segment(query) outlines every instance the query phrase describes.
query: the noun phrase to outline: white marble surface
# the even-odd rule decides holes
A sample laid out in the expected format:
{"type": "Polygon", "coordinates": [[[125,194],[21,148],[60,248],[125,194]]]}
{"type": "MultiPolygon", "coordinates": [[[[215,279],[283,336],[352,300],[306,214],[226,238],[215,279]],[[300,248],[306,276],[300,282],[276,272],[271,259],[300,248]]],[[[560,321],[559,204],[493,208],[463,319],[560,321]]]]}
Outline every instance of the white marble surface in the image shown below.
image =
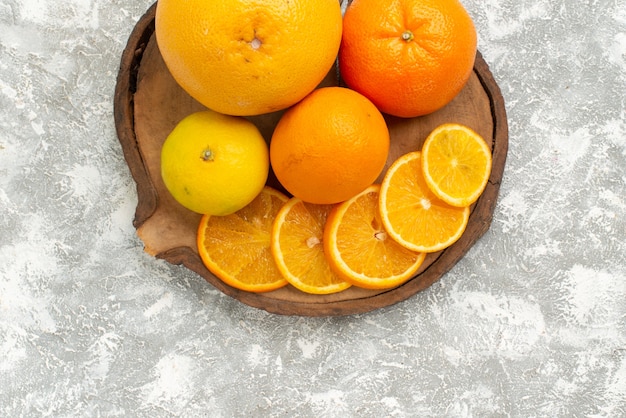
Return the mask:
{"type": "Polygon", "coordinates": [[[626,0],[462,0],[477,24],[480,48],[502,90],[509,116],[510,146],[501,192],[491,229],[450,272],[431,288],[399,304],[362,315],[337,318],[282,317],[251,308],[221,294],[191,272],[145,255],[132,225],[136,201],[135,186],[122,156],[113,121],[113,95],[120,56],[134,24],[151,4],[150,0],[0,0],[0,417],[140,416],[301,416],[598,417],[626,417],[626,0]]]}

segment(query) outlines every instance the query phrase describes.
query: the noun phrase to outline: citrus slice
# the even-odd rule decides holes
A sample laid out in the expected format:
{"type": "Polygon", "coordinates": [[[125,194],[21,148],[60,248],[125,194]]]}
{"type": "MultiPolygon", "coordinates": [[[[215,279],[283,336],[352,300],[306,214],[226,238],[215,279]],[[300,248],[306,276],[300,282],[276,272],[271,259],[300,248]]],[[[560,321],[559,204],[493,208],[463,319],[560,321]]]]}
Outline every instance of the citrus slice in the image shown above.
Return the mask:
{"type": "Polygon", "coordinates": [[[329,263],[338,276],[357,286],[372,289],[383,289],[395,287],[409,280],[424,261],[425,253],[412,251],[404,247],[389,237],[383,226],[378,206],[380,185],[374,184],[354,197],[336,206],[329,215],[324,232],[324,249],[329,263]]]}
{"type": "Polygon", "coordinates": [[[199,254],[206,267],[217,277],[229,285],[238,289],[253,292],[266,292],[285,286],[287,282],[275,265],[270,249],[272,225],[276,215],[284,203],[288,201],[288,197],[272,188],[265,186],[257,197],[249,204],[235,213],[224,216],[203,215],[198,228],[197,245],[199,254]]]}
{"type": "Polygon", "coordinates": [[[321,205],[306,203],[299,198],[293,197],[283,206],[277,215],[273,227],[271,249],[277,266],[287,281],[301,291],[313,294],[326,294],[335,293],[348,288],[351,284],[339,278],[332,270],[325,257],[323,246],[323,230],[328,215],[334,205],[321,205]]]}
{"type": "Polygon", "coordinates": [[[382,181],[379,199],[381,218],[387,233],[395,240],[405,247],[414,251],[425,252],[435,252],[447,248],[459,239],[467,226],[470,211],[468,207],[461,208],[450,205],[438,198],[427,186],[422,173],[421,160],[421,152],[415,151],[406,154],[398,158],[389,168],[382,181]]]}
{"type": "Polygon", "coordinates": [[[429,188],[441,199],[451,205],[459,207],[469,206],[477,200],[484,190],[490,177],[492,162],[492,155],[490,149],[482,137],[468,127],[457,124],[443,124],[435,129],[428,137],[424,143],[422,150],[422,166],[424,177],[429,188]]]}

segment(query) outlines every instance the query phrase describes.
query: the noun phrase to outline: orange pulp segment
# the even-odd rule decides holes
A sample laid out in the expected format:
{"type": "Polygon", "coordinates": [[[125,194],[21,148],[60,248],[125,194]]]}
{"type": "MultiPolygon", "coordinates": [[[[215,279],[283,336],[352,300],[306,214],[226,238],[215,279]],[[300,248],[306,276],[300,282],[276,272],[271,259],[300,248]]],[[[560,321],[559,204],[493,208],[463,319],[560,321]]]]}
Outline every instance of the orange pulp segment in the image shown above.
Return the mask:
{"type": "Polygon", "coordinates": [[[324,249],[331,267],[340,277],[356,286],[373,289],[383,289],[395,287],[409,280],[419,268],[425,258],[425,253],[412,251],[404,247],[389,237],[383,226],[378,206],[380,185],[374,184],[354,197],[336,206],[327,219],[324,234],[324,249]]]}
{"type": "Polygon", "coordinates": [[[277,215],[273,226],[271,248],[277,267],[289,283],[303,292],[314,294],[326,294],[335,293],[348,288],[352,285],[338,277],[331,269],[325,257],[323,246],[323,230],[328,215],[334,205],[322,205],[307,203],[298,198],[293,197],[283,206],[277,215]]]}
{"type": "Polygon", "coordinates": [[[395,240],[405,247],[417,252],[436,252],[448,247],[459,239],[467,226],[470,211],[468,206],[461,208],[452,206],[438,198],[427,186],[422,173],[421,160],[421,154],[418,150],[406,154],[398,158],[389,168],[382,181],[379,199],[381,218],[387,233],[395,240]]]}
{"type": "Polygon", "coordinates": [[[451,123],[439,126],[431,133],[425,141],[422,150],[422,167],[425,180],[429,188],[442,200],[453,206],[463,207],[468,206],[475,202],[484,191],[491,173],[492,159],[491,151],[481,136],[466,126],[451,123]]]}
{"type": "Polygon", "coordinates": [[[249,204],[231,215],[221,216],[204,215],[201,219],[198,229],[197,244],[199,254],[206,267],[217,277],[234,288],[251,292],[266,292],[288,285],[286,281],[276,266],[270,249],[272,225],[276,215],[284,203],[288,201],[288,197],[266,185],[257,197],[249,204]]]}

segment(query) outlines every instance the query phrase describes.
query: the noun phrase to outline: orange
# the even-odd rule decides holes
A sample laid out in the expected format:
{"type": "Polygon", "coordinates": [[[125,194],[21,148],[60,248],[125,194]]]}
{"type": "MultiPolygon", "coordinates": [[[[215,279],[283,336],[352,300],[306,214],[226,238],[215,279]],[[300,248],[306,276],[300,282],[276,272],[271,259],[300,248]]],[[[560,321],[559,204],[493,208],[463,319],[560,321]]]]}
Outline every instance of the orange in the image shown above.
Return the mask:
{"type": "Polygon", "coordinates": [[[252,201],[260,192],[265,185],[269,170],[269,157],[268,146],[256,126],[251,122],[241,117],[229,116],[206,110],[189,115],[179,122],[166,139],[161,150],[161,175],[167,189],[180,204],[191,210],[202,214],[221,215],[228,215],[240,209],[252,201]]]}
{"type": "Polygon", "coordinates": [[[389,132],[383,116],[369,100],[357,92],[342,87],[327,87],[316,90],[285,113],[278,122],[270,142],[270,161],[277,178],[287,191],[306,202],[318,204],[332,204],[347,200],[362,191],[375,181],[384,168],[389,150],[389,132]]]}
{"type": "Polygon", "coordinates": [[[382,112],[401,117],[415,117],[436,111],[451,101],[462,89],[471,75],[476,54],[477,36],[472,19],[458,0],[354,0],[346,11],[339,60],[341,74],[347,85],[368,97],[382,112]]]}
{"type": "Polygon", "coordinates": [[[323,237],[323,232],[327,217],[333,206],[305,203],[300,198],[293,197],[282,207],[276,217],[272,231],[271,246],[272,253],[277,266],[287,281],[296,288],[304,292],[314,294],[326,294],[339,292],[350,287],[350,283],[339,278],[331,269],[324,254],[323,237]]]}
{"type": "Polygon", "coordinates": [[[285,108],[302,99],[319,84],[334,65],[341,39],[342,19],[339,1],[333,0],[159,0],[156,11],[155,30],[158,47],[172,76],[185,91],[202,104],[220,113],[236,115],[250,115],[266,113],[285,108]]]}
{"type": "Polygon", "coordinates": [[[415,252],[405,248],[389,237],[383,226],[379,210],[379,195],[380,185],[374,184],[356,196],[336,206],[328,217],[324,232],[324,249],[329,263],[338,276],[357,286],[374,289],[382,289],[395,287],[407,281],[414,275],[425,259],[425,253],[415,252]]]}
{"type": "Polygon", "coordinates": [[[477,200],[484,190],[490,177],[492,162],[492,155],[490,149],[481,136],[466,126],[451,123],[439,126],[431,133],[425,141],[422,150],[422,165],[424,177],[428,186],[438,197],[451,205],[460,207],[469,206],[477,200]]]}
{"type": "Polygon", "coordinates": [[[275,265],[270,248],[272,224],[278,211],[288,199],[285,195],[266,186],[262,191],[250,204],[233,214],[226,216],[216,216],[204,215],[201,219],[198,229],[197,240],[198,251],[205,266],[217,277],[229,285],[238,289],[253,292],[266,292],[285,286],[287,282],[275,265]]]}
{"type": "Polygon", "coordinates": [[[379,202],[382,222],[386,230],[391,237],[402,245],[414,251],[427,252],[435,252],[447,248],[459,239],[467,226],[470,211],[468,207],[461,208],[452,206],[439,199],[427,186],[423,176],[421,164],[421,152],[415,151],[406,154],[398,158],[389,168],[383,179],[381,186],[379,202]]]}

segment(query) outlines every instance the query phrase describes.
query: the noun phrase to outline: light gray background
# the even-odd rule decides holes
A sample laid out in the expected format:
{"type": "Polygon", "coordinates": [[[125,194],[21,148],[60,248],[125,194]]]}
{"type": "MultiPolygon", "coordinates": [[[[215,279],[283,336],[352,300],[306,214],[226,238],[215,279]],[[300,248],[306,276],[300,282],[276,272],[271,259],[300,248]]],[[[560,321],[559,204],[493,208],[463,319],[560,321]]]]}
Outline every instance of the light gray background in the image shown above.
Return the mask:
{"type": "Polygon", "coordinates": [[[426,291],[396,305],[358,316],[320,319],[276,316],[244,305],[216,291],[195,274],[146,255],[132,225],[136,200],[135,186],[122,155],[113,120],[113,95],[120,57],[132,28],[152,2],[144,0],[0,0],[0,416],[156,416],[409,416],[626,417],[626,0],[462,0],[477,25],[480,48],[502,90],[509,117],[510,147],[500,196],[491,229],[447,275],[426,291]]]}

